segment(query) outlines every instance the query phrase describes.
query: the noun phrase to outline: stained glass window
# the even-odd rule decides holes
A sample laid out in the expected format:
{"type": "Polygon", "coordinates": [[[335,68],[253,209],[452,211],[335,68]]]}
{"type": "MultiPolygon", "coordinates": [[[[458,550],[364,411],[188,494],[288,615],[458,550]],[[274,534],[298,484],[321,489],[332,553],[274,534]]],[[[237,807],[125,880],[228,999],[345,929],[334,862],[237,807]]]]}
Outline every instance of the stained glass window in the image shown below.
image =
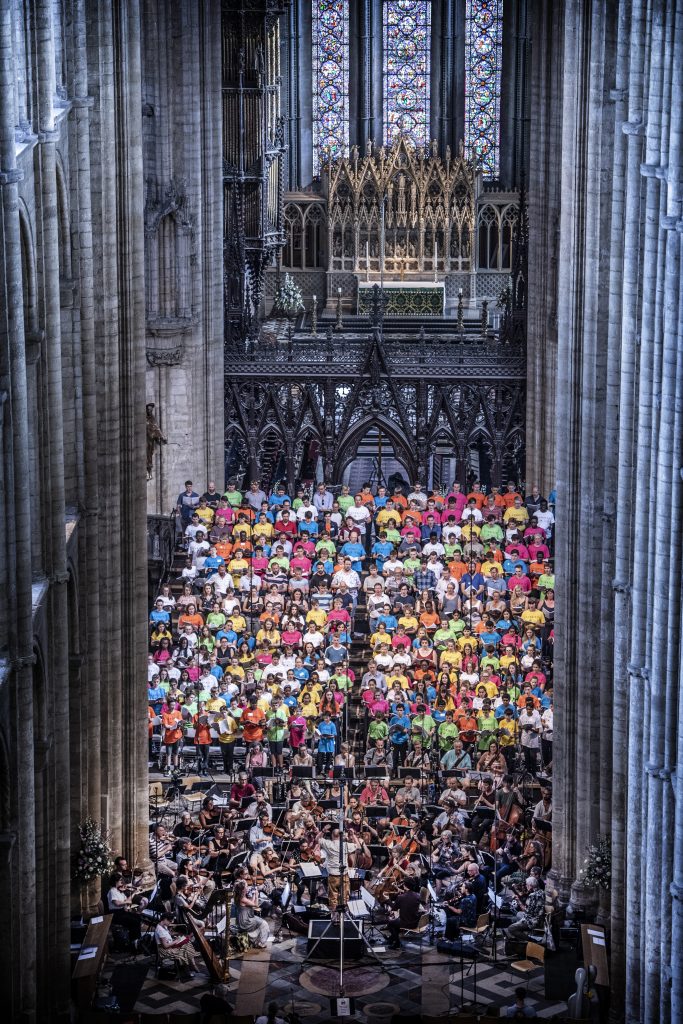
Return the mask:
{"type": "Polygon", "coordinates": [[[349,0],[312,0],[313,84],[313,172],[317,175],[328,155],[332,158],[346,154],[348,149],[349,129],[348,97],[349,85],[349,0]]]}
{"type": "Polygon", "coordinates": [[[399,134],[408,137],[418,147],[429,143],[429,95],[431,3],[423,0],[385,0],[383,13],[384,37],[384,122],[385,142],[390,145],[399,134]]]}
{"type": "Polygon", "coordinates": [[[503,0],[466,0],[465,65],[465,152],[474,154],[480,160],[484,177],[496,177],[499,172],[500,108],[503,0]]]}

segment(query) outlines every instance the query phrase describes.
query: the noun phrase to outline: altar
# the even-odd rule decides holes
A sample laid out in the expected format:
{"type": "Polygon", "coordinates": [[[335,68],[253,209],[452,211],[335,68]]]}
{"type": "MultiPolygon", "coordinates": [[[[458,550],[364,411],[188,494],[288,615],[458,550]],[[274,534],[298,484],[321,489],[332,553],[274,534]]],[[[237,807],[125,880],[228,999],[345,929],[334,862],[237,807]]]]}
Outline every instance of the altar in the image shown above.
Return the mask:
{"type": "MultiPolygon", "coordinates": [[[[384,312],[386,316],[427,316],[440,317],[444,316],[445,290],[444,282],[410,281],[385,281],[383,285],[385,302],[384,312]]],[[[373,289],[378,282],[359,282],[357,296],[357,314],[368,315],[372,310],[373,289]]]]}

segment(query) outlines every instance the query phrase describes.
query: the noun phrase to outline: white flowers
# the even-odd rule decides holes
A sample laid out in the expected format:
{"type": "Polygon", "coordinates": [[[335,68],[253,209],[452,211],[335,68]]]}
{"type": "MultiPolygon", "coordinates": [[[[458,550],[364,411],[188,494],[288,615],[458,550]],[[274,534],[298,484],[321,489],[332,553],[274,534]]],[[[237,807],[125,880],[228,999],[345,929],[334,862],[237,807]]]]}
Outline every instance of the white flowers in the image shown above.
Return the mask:
{"type": "Polygon", "coordinates": [[[88,818],[78,827],[81,839],[81,847],[77,856],[77,863],[75,871],[75,878],[82,883],[86,883],[110,871],[113,867],[113,863],[107,834],[103,830],[102,824],[88,818]]]}

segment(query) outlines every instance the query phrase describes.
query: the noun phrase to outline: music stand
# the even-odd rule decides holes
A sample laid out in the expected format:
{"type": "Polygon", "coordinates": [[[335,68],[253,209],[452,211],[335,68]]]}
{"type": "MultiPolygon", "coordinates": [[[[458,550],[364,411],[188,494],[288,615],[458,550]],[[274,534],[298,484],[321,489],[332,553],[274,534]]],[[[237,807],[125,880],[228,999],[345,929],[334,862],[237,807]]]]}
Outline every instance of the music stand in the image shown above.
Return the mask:
{"type": "Polygon", "coordinates": [[[376,766],[366,766],[363,770],[363,776],[358,777],[372,778],[382,778],[387,776],[391,773],[388,767],[376,766]]]}
{"type": "Polygon", "coordinates": [[[333,779],[338,779],[345,778],[347,782],[354,781],[355,777],[354,772],[354,768],[347,768],[343,765],[333,766],[332,775],[333,779]]]}
{"type": "Polygon", "coordinates": [[[298,766],[292,766],[291,770],[292,778],[306,778],[311,779],[315,778],[315,768],[313,765],[307,766],[298,766]]]}

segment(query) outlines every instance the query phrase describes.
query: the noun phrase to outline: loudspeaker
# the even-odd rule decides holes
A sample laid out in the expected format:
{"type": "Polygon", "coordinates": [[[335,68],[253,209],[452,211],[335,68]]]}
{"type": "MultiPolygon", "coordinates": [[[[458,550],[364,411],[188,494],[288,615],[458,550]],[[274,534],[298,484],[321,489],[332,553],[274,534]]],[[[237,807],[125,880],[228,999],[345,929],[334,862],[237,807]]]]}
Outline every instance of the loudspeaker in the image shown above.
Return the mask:
{"type": "MultiPolygon", "coordinates": [[[[310,920],[308,930],[307,954],[320,959],[338,959],[340,952],[339,946],[340,940],[340,926],[336,924],[331,924],[329,920],[310,920]]],[[[354,921],[344,920],[343,925],[344,949],[344,957],[350,959],[362,959],[364,955],[363,924],[361,921],[354,921]]]]}
{"type": "Polygon", "coordinates": [[[444,940],[437,941],[437,952],[460,958],[460,957],[474,960],[480,959],[480,953],[476,948],[473,943],[467,943],[460,940],[444,940]]]}
{"type": "Polygon", "coordinates": [[[546,952],[544,967],[545,998],[549,1000],[558,1000],[566,1001],[576,988],[574,977],[575,971],[580,964],[575,949],[552,952],[546,952]]]}

